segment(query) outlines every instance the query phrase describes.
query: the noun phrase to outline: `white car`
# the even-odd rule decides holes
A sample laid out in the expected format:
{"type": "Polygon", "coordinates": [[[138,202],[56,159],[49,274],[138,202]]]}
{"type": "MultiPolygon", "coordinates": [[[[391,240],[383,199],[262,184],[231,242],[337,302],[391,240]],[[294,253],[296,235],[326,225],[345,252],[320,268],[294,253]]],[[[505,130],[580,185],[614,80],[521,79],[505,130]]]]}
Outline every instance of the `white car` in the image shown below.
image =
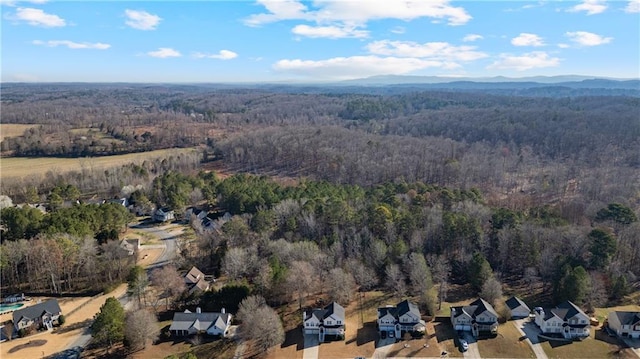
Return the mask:
{"type": "Polygon", "coordinates": [[[464,339],[460,339],[460,341],[461,351],[465,352],[467,351],[469,346],[468,345],[467,341],[464,339]]]}

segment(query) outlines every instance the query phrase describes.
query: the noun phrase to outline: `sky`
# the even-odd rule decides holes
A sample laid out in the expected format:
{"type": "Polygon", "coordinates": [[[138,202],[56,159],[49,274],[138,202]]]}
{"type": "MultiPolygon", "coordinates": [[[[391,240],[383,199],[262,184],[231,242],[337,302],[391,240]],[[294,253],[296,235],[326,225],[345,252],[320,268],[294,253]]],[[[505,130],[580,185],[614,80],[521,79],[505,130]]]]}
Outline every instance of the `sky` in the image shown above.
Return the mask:
{"type": "Polygon", "coordinates": [[[456,77],[513,77],[575,75],[621,78],[640,78],[640,0],[608,1],[603,0],[557,1],[342,0],[174,1],[91,1],[1,0],[1,82],[268,82],[291,81],[314,82],[343,80],[382,75],[447,76],[456,77]]]}

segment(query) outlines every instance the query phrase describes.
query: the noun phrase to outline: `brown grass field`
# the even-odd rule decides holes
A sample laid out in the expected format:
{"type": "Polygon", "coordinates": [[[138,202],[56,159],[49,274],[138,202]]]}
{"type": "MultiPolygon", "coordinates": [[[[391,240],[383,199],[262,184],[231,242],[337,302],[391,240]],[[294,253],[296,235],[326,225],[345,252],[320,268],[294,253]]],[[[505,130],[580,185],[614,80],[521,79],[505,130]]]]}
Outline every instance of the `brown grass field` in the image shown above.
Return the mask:
{"type": "Polygon", "coordinates": [[[11,137],[18,137],[23,135],[24,131],[30,128],[39,126],[35,124],[0,124],[0,141],[4,140],[4,138],[11,137]]]}
{"type": "Polygon", "coordinates": [[[79,171],[83,169],[96,170],[116,167],[130,163],[141,163],[146,160],[156,159],[191,151],[195,149],[163,149],[149,152],[110,156],[79,158],[47,158],[43,157],[37,158],[16,157],[0,158],[0,179],[4,180],[11,179],[18,179],[30,176],[44,176],[47,172],[62,173],[73,171],[79,171]]]}

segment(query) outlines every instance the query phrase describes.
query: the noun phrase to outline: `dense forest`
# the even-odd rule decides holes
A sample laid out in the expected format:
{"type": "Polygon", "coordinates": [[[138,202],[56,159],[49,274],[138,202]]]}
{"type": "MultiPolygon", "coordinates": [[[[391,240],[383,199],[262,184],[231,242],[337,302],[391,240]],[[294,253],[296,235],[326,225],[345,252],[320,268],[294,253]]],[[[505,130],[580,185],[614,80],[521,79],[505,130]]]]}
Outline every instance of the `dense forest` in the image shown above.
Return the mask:
{"type": "MultiPolygon", "coordinates": [[[[544,87],[448,90],[405,86],[379,87],[195,86],[55,84],[45,85],[3,84],[1,123],[36,124],[21,136],[6,138],[0,144],[3,156],[48,156],[81,157],[144,151],[163,148],[199,146],[201,153],[105,171],[80,171],[17,183],[2,183],[2,192],[18,203],[61,197],[74,199],[97,192],[128,196],[133,203],[173,207],[180,213],[195,204],[234,215],[218,232],[207,231],[194,222],[196,239],[183,247],[182,265],[196,265],[246,283],[270,301],[290,301],[317,289],[346,301],[355,289],[383,288],[400,296],[410,294],[433,310],[435,283],[442,299],[448,283],[468,284],[479,292],[490,278],[514,285],[544,283],[544,291],[557,300],[568,299],[593,307],[623,298],[640,276],[640,229],[637,214],[640,207],[640,99],[635,91],[588,88],[561,91],[544,87]],[[235,175],[219,177],[200,166],[202,158],[235,175]],[[59,195],[64,186],[75,188],[78,193],[59,195]],[[295,184],[282,184],[281,178],[292,179],[295,184]]],[[[20,271],[40,270],[26,243],[74,243],[77,250],[86,238],[95,238],[94,258],[104,258],[113,228],[90,221],[84,228],[69,223],[52,226],[63,207],[41,217],[25,207],[2,211],[3,239],[3,283],[16,286],[24,281],[20,271]]],[[[49,282],[27,284],[34,289],[83,282],[72,274],[87,263],[70,269],[54,268],[33,276],[49,282]]]]}

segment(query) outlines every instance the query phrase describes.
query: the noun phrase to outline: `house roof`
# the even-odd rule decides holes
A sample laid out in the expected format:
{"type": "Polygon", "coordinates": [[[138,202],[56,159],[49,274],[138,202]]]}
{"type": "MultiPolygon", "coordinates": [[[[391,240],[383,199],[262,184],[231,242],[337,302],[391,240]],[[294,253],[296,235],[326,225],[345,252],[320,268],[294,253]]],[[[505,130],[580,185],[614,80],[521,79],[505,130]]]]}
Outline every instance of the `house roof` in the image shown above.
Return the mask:
{"type": "Polygon", "coordinates": [[[523,307],[524,308],[528,311],[530,311],[529,307],[519,298],[515,296],[510,297],[505,303],[509,308],[509,309],[513,310],[519,307],[523,307]]]}
{"type": "Polygon", "coordinates": [[[199,281],[205,277],[204,273],[200,271],[197,267],[193,266],[189,271],[184,277],[187,284],[195,284],[199,282],[199,281]]]}
{"type": "Polygon", "coordinates": [[[205,331],[214,326],[224,330],[231,314],[227,313],[208,312],[194,313],[186,311],[184,312],[180,312],[174,313],[173,321],[169,329],[172,330],[188,330],[193,328],[199,331],[205,331]]]}
{"type": "Polygon", "coordinates": [[[388,306],[386,307],[382,307],[378,308],[378,318],[381,318],[388,314],[392,315],[395,318],[397,318],[397,308],[393,306],[388,306]]]}
{"type": "Polygon", "coordinates": [[[551,311],[563,320],[567,320],[573,317],[578,314],[586,315],[582,310],[573,303],[569,301],[565,301],[557,306],[557,307],[552,309],[551,311]]]}
{"type": "Polygon", "coordinates": [[[397,304],[397,313],[398,317],[402,316],[407,313],[410,312],[419,318],[421,317],[421,314],[416,304],[407,300],[405,300],[397,304]]]}
{"type": "Polygon", "coordinates": [[[55,314],[62,313],[58,301],[55,299],[50,299],[50,300],[40,303],[21,309],[17,310],[13,312],[13,322],[16,323],[23,318],[34,319],[42,316],[46,312],[51,314],[55,314]]]}
{"type": "Polygon", "coordinates": [[[478,299],[466,306],[450,307],[454,314],[454,317],[458,317],[464,313],[475,319],[479,315],[487,311],[496,317],[499,317],[493,306],[480,297],[478,299]]]}
{"type": "Polygon", "coordinates": [[[312,317],[316,317],[321,322],[325,319],[334,314],[339,320],[340,318],[343,322],[345,318],[345,311],[343,307],[336,302],[333,302],[323,308],[309,309],[305,311],[304,320],[305,322],[312,317]]]}
{"type": "Polygon", "coordinates": [[[621,325],[632,325],[640,324],[640,312],[615,311],[611,313],[619,318],[618,319],[621,325]]]}

